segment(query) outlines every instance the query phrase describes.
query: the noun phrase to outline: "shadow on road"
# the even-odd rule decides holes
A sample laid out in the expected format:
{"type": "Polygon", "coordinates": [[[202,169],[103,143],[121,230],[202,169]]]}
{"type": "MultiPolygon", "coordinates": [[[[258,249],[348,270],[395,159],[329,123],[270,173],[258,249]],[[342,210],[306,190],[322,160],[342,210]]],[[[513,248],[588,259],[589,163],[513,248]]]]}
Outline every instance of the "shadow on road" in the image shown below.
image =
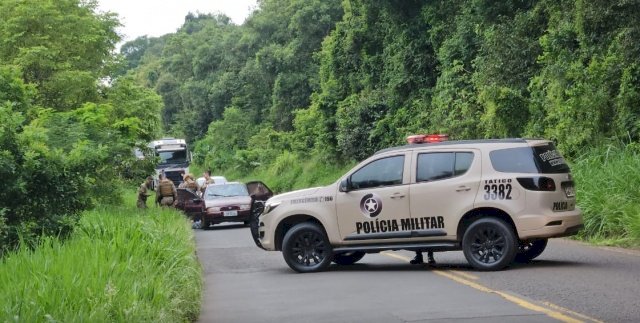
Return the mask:
{"type": "MultiPolygon", "coordinates": [[[[480,272],[467,264],[456,264],[438,263],[431,265],[425,264],[421,265],[401,264],[377,264],[357,263],[359,264],[347,265],[340,265],[332,264],[329,269],[329,271],[345,272],[352,271],[413,271],[436,270],[452,270],[474,272],[480,272]]],[[[541,260],[528,263],[513,263],[505,270],[521,270],[541,268],[573,267],[572,268],[585,266],[585,263],[566,261],[541,260]]]]}

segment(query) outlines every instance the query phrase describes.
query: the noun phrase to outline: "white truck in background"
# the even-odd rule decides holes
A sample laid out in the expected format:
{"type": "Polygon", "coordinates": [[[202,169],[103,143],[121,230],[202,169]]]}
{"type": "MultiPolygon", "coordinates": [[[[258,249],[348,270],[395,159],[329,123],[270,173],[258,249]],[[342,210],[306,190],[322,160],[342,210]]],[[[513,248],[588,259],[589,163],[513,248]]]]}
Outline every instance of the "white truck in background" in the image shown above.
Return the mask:
{"type": "Polygon", "coordinates": [[[168,179],[172,180],[177,187],[183,180],[181,173],[182,172],[188,175],[191,158],[191,154],[184,139],[168,138],[162,138],[151,142],[148,146],[160,160],[156,168],[156,173],[154,177],[154,188],[157,187],[159,175],[160,173],[164,172],[168,179]]]}

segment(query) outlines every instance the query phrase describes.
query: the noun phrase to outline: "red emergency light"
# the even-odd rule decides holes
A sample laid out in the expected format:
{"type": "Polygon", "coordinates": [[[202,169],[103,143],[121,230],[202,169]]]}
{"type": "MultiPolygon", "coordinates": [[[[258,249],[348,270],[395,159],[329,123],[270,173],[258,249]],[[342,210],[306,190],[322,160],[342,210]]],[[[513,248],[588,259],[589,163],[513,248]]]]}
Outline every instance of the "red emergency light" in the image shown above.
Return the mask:
{"type": "Polygon", "coordinates": [[[446,141],[450,138],[447,134],[431,134],[427,135],[421,134],[423,135],[416,135],[408,136],[406,141],[410,144],[435,143],[438,142],[446,141]]]}

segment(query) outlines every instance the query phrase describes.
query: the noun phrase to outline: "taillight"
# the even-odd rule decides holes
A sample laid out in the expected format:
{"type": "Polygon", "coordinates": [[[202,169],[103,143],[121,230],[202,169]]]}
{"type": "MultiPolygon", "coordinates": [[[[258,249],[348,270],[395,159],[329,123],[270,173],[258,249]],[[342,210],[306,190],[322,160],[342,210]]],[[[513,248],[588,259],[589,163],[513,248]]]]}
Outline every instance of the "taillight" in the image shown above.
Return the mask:
{"type": "Polygon", "coordinates": [[[526,177],[524,178],[517,178],[520,185],[524,188],[528,190],[539,191],[556,191],[556,186],[554,181],[552,178],[544,177],[526,177]]]}

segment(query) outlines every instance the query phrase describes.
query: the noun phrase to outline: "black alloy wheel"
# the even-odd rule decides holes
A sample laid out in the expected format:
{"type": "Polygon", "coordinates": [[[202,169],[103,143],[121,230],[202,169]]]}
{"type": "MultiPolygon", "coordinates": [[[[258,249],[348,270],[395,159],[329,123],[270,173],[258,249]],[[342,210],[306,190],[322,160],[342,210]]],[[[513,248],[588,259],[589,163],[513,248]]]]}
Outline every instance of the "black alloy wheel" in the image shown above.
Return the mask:
{"type": "Polygon", "coordinates": [[[515,262],[525,263],[529,262],[539,256],[545,249],[548,243],[548,239],[539,239],[537,240],[529,241],[525,241],[520,243],[518,252],[515,258],[515,262]]]}
{"type": "Polygon", "coordinates": [[[287,232],[284,238],[282,248],[283,257],[290,268],[300,273],[315,272],[326,270],[330,264],[333,257],[332,252],[332,248],[325,233],[319,225],[308,222],[304,222],[296,225],[287,232]]]}
{"type": "Polygon", "coordinates": [[[491,217],[486,218],[481,218],[473,222],[467,229],[463,237],[462,247],[466,259],[475,269],[486,271],[498,270],[502,269],[508,265],[514,260],[517,250],[516,238],[512,228],[502,220],[491,217]]]}
{"type": "Polygon", "coordinates": [[[334,254],[333,258],[333,262],[339,265],[350,265],[355,263],[362,259],[365,255],[367,253],[359,251],[355,251],[353,252],[346,252],[334,254]]]}

